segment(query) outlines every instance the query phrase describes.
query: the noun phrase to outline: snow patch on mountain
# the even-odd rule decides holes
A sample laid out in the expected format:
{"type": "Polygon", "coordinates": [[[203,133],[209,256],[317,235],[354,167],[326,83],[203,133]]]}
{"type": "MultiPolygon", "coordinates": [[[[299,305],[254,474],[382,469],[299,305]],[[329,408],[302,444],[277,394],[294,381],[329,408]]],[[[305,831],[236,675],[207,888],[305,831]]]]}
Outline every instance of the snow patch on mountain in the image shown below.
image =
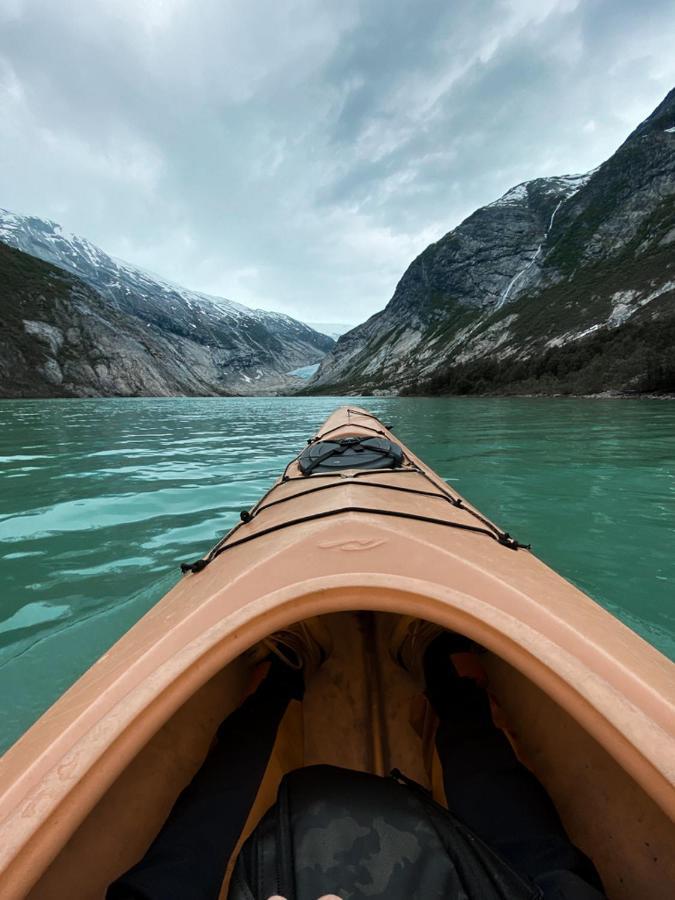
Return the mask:
{"type": "Polygon", "coordinates": [[[273,322],[309,328],[286,314],[248,307],[229,299],[188,289],[156,274],[108,254],[86,239],[63,230],[61,226],[51,220],[19,215],[0,208],[0,241],[67,270],[87,281],[104,293],[117,292],[163,295],[167,304],[176,304],[179,300],[193,312],[208,315],[227,316],[236,321],[252,319],[262,323],[273,322]]]}
{"type": "Polygon", "coordinates": [[[523,201],[527,201],[528,195],[527,186],[529,182],[524,182],[507,191],[504,195],[486,206],[493,207],[505,206],[522,203],[523,201]]]}
{"type": "Polygon", "coordinates": [[[228,299],[190,290],[108,254],[84,238],[65,232],[57,223],[0,209],[0,242],[67,271],[91,286],[113,310],[134,316],[155,335],[167,338],[174,344],[178,361],[195,354],[209,370],[208,380],[215,378],[217,391],[222,393],[223,389],[249,393],[255,384],[255,392],[268,392],[285,387],[288,370],[318,362],[333,345],[331,339],[285,314],[249,308],[228,299]]]}
{"type": "Polygon", "coordinates": [[[501,197],[491,203],[487,204],[487,208],[517,205],[528,202],[530,185],[536,184],[551,193],[564,194],[564,199],[568,199],[585,186],[597,170],[597,168],[587,173],[563,175],[523,182],[510,189],[501,197]]]}

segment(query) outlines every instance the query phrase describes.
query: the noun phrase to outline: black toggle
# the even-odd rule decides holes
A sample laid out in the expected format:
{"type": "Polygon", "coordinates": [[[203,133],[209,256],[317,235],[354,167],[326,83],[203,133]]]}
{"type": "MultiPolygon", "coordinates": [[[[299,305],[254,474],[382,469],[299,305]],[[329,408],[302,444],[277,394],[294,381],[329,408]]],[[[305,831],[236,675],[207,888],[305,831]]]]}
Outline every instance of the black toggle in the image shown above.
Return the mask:
{"type": "Polygon", "coordinates": [[[203,570],[206,566],[210,560],[208,559],[200,559],[193,563],[181,563],[180,568],[182,573],[186,574],[189,572],[193,573],[197,573],[203,570]]]}

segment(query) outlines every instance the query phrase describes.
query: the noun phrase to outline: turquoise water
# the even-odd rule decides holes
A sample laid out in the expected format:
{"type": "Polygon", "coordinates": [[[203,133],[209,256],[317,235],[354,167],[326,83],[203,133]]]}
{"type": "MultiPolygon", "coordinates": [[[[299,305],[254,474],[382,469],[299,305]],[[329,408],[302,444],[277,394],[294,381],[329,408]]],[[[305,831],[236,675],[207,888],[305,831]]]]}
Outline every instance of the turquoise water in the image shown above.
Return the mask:
{"type": "MultiPolygon", "coordinates": [[[[200,556],[274,480],[291,457],[336,407],[355,399],[322,398],[182,399],[5,401],[0,406],[0,748],[6,747],[99,655],[166,591],[178,576],[178,563],[200,556]]],[[[393,425],[400,438],[479,508],[522,541],[531,542],[536,553],[668,655],[675,657],[675,401],[365,398],[357,401],[393,425]]]]}

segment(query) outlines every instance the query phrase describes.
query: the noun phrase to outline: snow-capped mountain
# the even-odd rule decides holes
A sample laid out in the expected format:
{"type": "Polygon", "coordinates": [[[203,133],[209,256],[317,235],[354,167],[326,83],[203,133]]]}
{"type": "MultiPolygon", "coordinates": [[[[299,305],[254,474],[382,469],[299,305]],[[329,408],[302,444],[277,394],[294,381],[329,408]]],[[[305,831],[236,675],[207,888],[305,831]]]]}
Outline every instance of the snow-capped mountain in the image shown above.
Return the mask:
{"type": "Polygon", "coordinates": [[[86,239],[63,231],[56,222],[0,210],[0,242],[72,273],[95,290],[115,310],[140,320],[148,331],[176,343],[176,350],[185,358],[195,354],[202,370],[205,358],[213,372],[205,378],[207,384],[213,382],[213,392],[261,393],[280,389],[290,381],[285,373],[295,368],[316,363],[334,343],[329,337],[286,315],[249,308],[226,299],[213,297],[186,289],[109,255],[86,239]]]}
{"type": "Polygon", "coordinates": [[[478,210],[411,262],[385,309],[340,338],[310,382],[307,390],[331,393],[380,391],[481,392],[596,392],[606,390],[675,390],[675,108],[675,89],[607,161],[589,174],[535,179],[512,188],[499,199],[478,210]]]}

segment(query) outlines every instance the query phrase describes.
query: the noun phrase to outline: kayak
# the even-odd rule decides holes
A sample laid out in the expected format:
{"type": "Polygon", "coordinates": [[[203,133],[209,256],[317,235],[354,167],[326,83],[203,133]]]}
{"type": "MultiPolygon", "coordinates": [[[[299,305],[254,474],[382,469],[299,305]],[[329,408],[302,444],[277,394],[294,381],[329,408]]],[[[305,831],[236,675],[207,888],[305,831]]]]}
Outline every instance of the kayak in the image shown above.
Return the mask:
{"type": "Polygon", "coordinates": [[[179,583],[108,651],[17,741],[0,762],[0,897],[13,898],[103,898],[106,886],[142,856],[180,792],[203,761],[220,720],[240,703],[251,673],[251,648],[274,631],[318,615],[333,637],[333,652],[310,683],[303,702],[291,703],[246,829],[247,834],[272,802],[282,775],[298,766],[325,763],[383,774],[396,767],[427,787],[442,801],[442,785],[433,748],[433,719],[412,678],[392,661],[387,642],[400,616],[416,616],[468,636],[481,646],[495,710],[518,755],[546,786],[573,841],[594,860],[611,898],[661,898],[675,894],[675,665],[599,605],[536,558],[532,551],[479,512],[410,451],[377,418],[360,408],[337,409],[259,502],[202,559],[185,562],[179,583]]]}

